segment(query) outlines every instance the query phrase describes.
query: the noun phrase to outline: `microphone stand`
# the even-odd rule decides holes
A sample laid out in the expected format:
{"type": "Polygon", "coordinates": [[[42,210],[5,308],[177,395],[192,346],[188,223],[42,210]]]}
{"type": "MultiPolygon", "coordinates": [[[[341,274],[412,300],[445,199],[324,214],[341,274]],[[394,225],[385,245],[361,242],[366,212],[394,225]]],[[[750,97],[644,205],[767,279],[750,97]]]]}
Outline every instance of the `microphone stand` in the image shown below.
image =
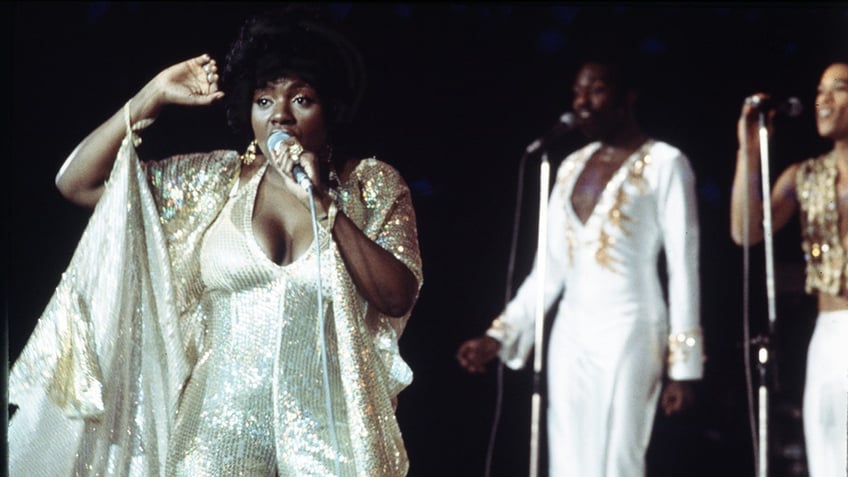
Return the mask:
{"type": "MultiPolygon", "coordinates": [[[[768,477],[769,405],[769,390],[768,386],[770,357],[769,347],[776,320],[774,266],[772,232],[771,197],[769,163],[768,131],[766,123],[765,112],[760,111],[758,128],[760,149],[762,196],[763,200],[763,222],[765,254],[767,306],[768,306],[768,328],[765,336],[761,335],[751,341],[757,348],[757,364],[759,380],[758,393],[758,428],[756,471],[757,477],[768,477]]],[[[748,239],[746,229],[746,248],[748,239]]]]}
{"type": "Polygon", "coordinates": [[[547,217],[549,188],[550,166],[547,151],[543,151],[541,156],[540,175],[540,195],[537,255],[536,261],[538,270],[537,283],[534,347],[532,412],[531,423],[530,454],[530,477],[538,477],[539,441],[539,426],[541,411],[541,380],[543,349],[543,341],[545,310],[544,296],[546,272],[547,230],[547,217]]]}

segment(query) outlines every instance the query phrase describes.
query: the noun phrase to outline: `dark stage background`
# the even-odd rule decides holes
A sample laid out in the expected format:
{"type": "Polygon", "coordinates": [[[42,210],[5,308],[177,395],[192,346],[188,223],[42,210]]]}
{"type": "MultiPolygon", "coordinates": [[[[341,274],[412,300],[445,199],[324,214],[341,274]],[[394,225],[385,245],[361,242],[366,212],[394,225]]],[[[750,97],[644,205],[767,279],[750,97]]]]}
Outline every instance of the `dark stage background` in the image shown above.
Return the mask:
{"type": "MultiPolygon", "coordinates": [[[[729,241],[728,203],[736,149],[736,120],[743,97],[757,91],[800,98],[806,109],[799,119],[777,121],[772,152],[773,176],[789,163],[825,151],[828,144],[816,137],[812,112],[815,89],[822,69],[848,44],[848,7],[806,3],[646,4],[620,3],[327,4],[355,31],[370,74],[357,137],[363,149],[396,166],[412,186],[418,219],[426,282],[400,347],[415,373],[415,382],[401,394],[398,414],[412,463],[410,476],[482,476],[497,387],[495,368],[484,376],[466,376],[455,363],[454,353],[461,341],[482,332],[503,306],[519,161],[524,147],[570,109],[571,84],[579,56],[597,44],[617,45],[638,57],[649,80],[641,111],[646,130],[687,152],[697,175],[702,235],[702,310],[708,360],[695,409],[680,418],[658,417],[648,456],[649,476],[753,476],[750,423],[746,398],[742,308],[742,252],[729,241]]],[[[154,74],[169,65],[207,51],[220,61],[244,16],[267,3],[41,2],[7,4],[11,41],[11,145],[4,189],[7,201],[5,298],[9,359],[15,360],[67,264],[90,214],[61,199],[53,184],[55,173],[79,140],[114,112],[154,74]]],[[[805,475],[799,415],[806,348],[814,322],[815,304],[801,293],[801,260],[796,223],[775,239],[779,292],[771,450],[772,475],[805,475]]],[[[203,110],[169,109],[144,136],[143,155],[150,158],[186,151],[246,147],[228,132],[221,107],[203,110]]],[[[495,450],[492,476],[528,475],[531,371],[505,371],[504,409],[495,450]]],[[[535,248],[538,163],[530,162],[526,172],[515,281],[527,274],[535,248]]],[[[764,330],[763,248],[752,248],[752,335],[764,330]]],[[[583,142],[569,136],[554,148],[553,165],[583,142]]]]}

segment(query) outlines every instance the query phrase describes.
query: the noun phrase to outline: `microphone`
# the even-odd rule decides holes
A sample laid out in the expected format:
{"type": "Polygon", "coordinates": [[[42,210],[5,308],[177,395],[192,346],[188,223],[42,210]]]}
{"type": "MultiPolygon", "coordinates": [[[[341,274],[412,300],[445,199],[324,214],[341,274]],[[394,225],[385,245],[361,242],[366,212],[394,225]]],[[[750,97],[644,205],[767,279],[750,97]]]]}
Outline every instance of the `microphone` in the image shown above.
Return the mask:
{"type": "MultiPolygon", "coordinates": [[[[295,163],[292,168],[292,173],[296,182],[308,192],[312,192],[313,185],[308,175],[300,163],[295,163]]],[[[270,153],[278,155],[282,152],[278,150],[280,146],[284,141],[288,140],[291,136],[285,132],[280,130],[276,130],[268,137],[267,144],[270,153]]]]}
{"type": "Polygon", "coordinates": [[[562,135],[570,132],[576,128],[576,117],[574,113],[570,112],[566,112],[560,116],[559,121],[544,135],[540,137],[526,147],[526,154],[533,154],[551,141],[562,135]]]}
{"type": "Polygon", "coordinates": [[[772,98],[762,98],[758,96],[749,96],[744,103],[754,106],[759,111],[764,113],[773,110],[778,114],[782,114],[793,118],[799,116],[803,109],[801,102],[797,97],[790,97],[784,100],[780,100],[772,98]]]}
{"type": "Polygon", "coordinates": [[[300,185],[308,192],[312,192],[313,185],[308,175],[303,168],[299,163],[293,165],[292,170],[293,175],[296,181],[300,185]]]}

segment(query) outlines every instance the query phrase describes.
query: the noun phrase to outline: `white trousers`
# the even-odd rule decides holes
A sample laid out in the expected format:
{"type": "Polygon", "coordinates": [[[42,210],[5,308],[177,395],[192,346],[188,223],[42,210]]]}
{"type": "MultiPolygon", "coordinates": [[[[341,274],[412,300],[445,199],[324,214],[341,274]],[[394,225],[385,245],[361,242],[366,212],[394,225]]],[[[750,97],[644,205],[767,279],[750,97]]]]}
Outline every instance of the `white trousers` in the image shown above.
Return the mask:
{"type": "Polygon", "coordinates": [[[809,475],[811,477],[848,477],[848,310],[820,312],[808,350],[803,406],[803,419],[809,475]]]}

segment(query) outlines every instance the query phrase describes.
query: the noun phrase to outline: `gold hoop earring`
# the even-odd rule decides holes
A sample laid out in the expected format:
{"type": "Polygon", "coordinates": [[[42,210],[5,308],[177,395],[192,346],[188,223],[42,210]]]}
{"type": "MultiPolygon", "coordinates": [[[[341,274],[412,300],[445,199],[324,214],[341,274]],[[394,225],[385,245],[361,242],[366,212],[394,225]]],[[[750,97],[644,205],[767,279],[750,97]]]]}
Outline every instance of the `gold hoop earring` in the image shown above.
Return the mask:
{"type": "Polygon", "coordinates": [[[256,153],[258,145],[257,141],[255,140],[251,141],[246,150],[240,157],[241,162],[245,165],[250,165],[255,161],[256,157],[256,153]]]}
{"type": "Polygon", "coordinates": [[[326,165],[328,169],[328,176],[329,184],[331,191],[333,191],[340,186],[340,180],[333,161],[333,150],[332,145],[328,144],[324,146],[326,151],[326,156],[323,160],[326,165]]]}

